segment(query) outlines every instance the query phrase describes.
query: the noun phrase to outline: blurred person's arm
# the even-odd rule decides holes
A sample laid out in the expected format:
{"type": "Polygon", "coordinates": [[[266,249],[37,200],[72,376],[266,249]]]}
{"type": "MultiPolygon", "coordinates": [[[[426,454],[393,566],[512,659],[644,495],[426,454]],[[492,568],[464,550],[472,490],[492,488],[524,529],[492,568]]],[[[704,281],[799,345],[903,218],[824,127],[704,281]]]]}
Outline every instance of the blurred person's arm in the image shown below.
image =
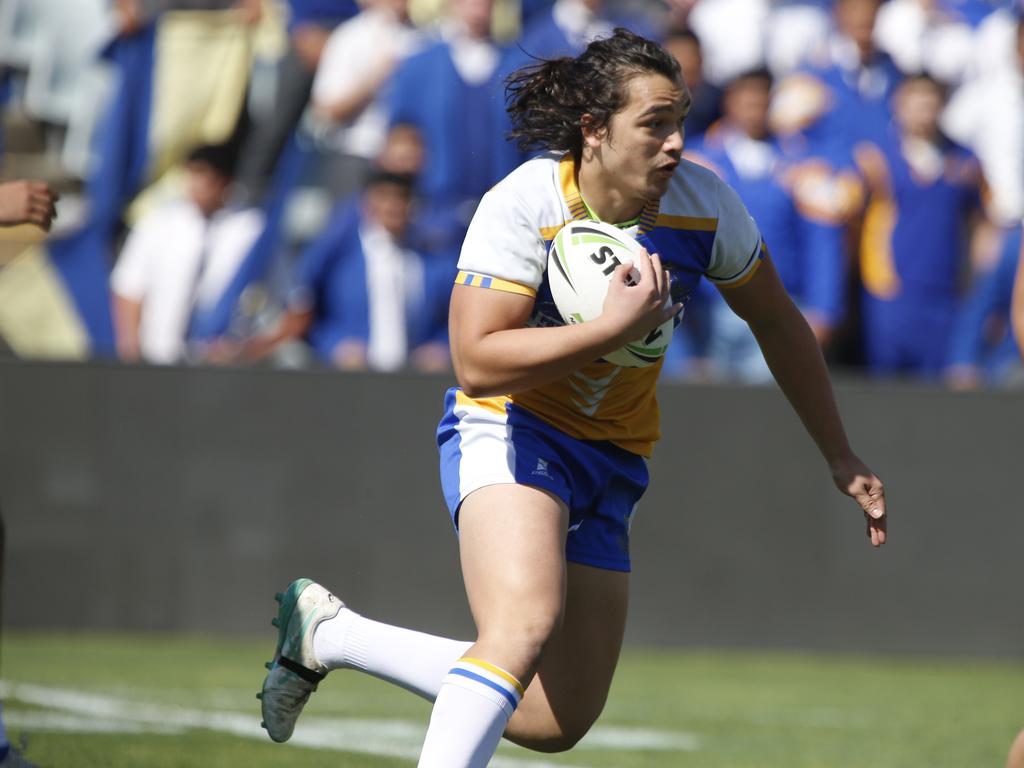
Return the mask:
{"type": "Polygon", "coordinates": [[[435,373],[451,371],[452,365],[449,347],[446,343],[438,341],[430,341],[415,347],[410,356],[409,363],[412,368],[420,372],[435,373]]]}
{"type": "Polygon", "coordinates": [[[140,0],[115,0],[114,7],[118,34],[122,36],[130,36],[140,31],[145,23],[146,17],[140,0]]]}
{"type": "Polygon", "coordinates": [[[186,11],[222,11],[234,8],[238,10],[242,21],[247,24],[255,24],[262,18],[261,0],[114,0],[114,11],[119,35],[129,36],[138,32],[157,17],[161,12],[181,10],[186,11]]]}
{"type": "Polygon", "coordinates": [[[802,199],[799,182],[796,184],[794,196],[802,253],[804,296],[801,309],[819,344],[824,350],[831,341],[836,327],[845,313],[845,295],[847,275],[847,259],[845,245],[846,232],[837,212],[825,208],[814,200],[802,199]]]}
{"type": "Polygon", "coordinates": [[[140,326],[145,300],[153,276],[153,260],[163,254],[158,241],[165,233],[159,232],[152,218],[143,218],[129,234],[110,276],[111,306],[115,337],[115,346],[119,358],[127,362],[135,362],[142,358],[140,326]]]}
{"type": "Polygon", "coordinates": [[[232,7],[239,11],[242,21],[247,24],[252,25],[258,24],[263,19],[263,10],[261,0],[236,0],[232,7]]]}
{"type": "MultiPolygon", "coordinates": [[[[1022,242],[1014,288],[1011,311],[1011,319],[1013,331],[1022,355],[1024,357],[1024,242],[1022,242]]],[[[1024,764],[1024,757],[1021,762],[1024,764]]]]}
{"type": "Polygon", "coordinates": [[[293,49],[309,71],[315,72],[319,64],[323,52],[331,33],[330,30],[316,24],[304,23],[296,26],[291,30],[290,39],[293,49]]]}
{"type": "Polygon", "coordinates": [[[368,369],[367,352],[367,344],[359,339],[347,338],[338,342],[333,349],[331,357],[333,365],[340,370],[349,371],[359,371],[368,369]]]}
{"type": "MultiPolygon", "coordinates": [[[[362,41],[352,38],[363,33],[365,26],[357,22],[354,27],[350,21],[342,25],[332,32],[322,52],[312,88],[312,102],[315,113],[324,120],[337,123],[351,122],[368,106],[372,103],[397,66],[398,61],[390,50],[376,53],[372,61],[364,61],[362,41]]],[[[382,42],[378,46],[387,46],[382,42]]]]}
{"type": "Polygon", "coordinates": [[[55,204],[58,196],[46,182],[34,180],[19,180],[0,184],[0,226],[11,226],[28,223],[48,231],[56,215],[55,204]]]}
{"type": "Polygon", "coordinates": [[[264,333],[252,337],[244,341],[238,351],[237,358],[251,362],[263,360],[282,344],[302,338],[308,330],[313,321],[313,311],[309,309],[294,309],[290,308],[285,310],[272,329],[264,333]]]}
{"type": "Polygon", "coordinates": [[[139,331],[142,308],[142,301],[112,293],[112,316],[114,328],[116,349],[119,359],[126,362],[138,362],[141,358],[141,348],[139,331]]]}
{"type": "Polygon", "coordinates": [[[326,120],[336,123],[345,123],[353,120],[374,101],[377,95],[394,71],[397,61],[391,56],[380,60],[372,71],[355,83],[353,87],[343,94],[334,98],[314,101],[313,107],[316,114],[326,120]]]}

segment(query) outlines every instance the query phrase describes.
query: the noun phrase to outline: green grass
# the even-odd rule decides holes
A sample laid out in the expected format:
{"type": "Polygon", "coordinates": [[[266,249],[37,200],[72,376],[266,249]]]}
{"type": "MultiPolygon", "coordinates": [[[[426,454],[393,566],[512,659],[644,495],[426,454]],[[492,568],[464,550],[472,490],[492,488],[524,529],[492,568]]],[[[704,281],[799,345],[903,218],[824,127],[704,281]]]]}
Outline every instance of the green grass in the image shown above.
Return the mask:
{"type": "MultiPolygon", "coordinates": [[[[500,754],[512,759],[597,768],[666,767],[737,768],[1001,768],[1011,739],[1024,724],[1024,664],[779,653],[629,652],[625,653],[600,727],[653,730],[696,741],[697,750],[629,749],[585,743],[567,755],[541,756],[506,746],[500,754]]],[[[429,705],[412,695],[355,673],[337,673],[324,683],[307,708],[299,727],[313,726],[334,739],[339,732],[355,733],[364,752],[274,744],[256,735],[260,714],[255,696],[273,640],[143,635],[7,634],[4,641],[5,714],[15,744],[27,739],[26,757],[44,768],[241,766],[378,768],[412,765],[411,759],[368,754],[374,738],[415,749],[416,737],[429,715],[429,705]],[[398,736],[379,735],[382,723],[351,724],[351,719],[397,722],[398,736]],[[84,732],[97,724],[120,732],[84,732]]]]}

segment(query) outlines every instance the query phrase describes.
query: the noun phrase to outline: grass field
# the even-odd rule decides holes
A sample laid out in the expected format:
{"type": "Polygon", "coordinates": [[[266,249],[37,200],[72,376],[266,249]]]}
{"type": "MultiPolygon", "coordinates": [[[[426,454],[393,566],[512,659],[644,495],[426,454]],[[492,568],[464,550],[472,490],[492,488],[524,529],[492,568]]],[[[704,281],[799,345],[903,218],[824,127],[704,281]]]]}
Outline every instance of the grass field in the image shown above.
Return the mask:
{"type": "MultiPolygon", "coordinates": [[[[1024,724],[1024,664],[775,653],[641,652],[625,653],[604,715],[590,736],[569,754],[548,756],[504,746],[493,764],[498,768],[588,767],[815,768],[963,768],[1002,767],[1011,738],[1024,724]]],[[[274,745],[262,733],[256,696],[274,636],[269,634],[261,640],[171,636],[6,634],[3,646],[3,711],[14,744],[24,743],[24,756],[43,768],[264,766],[273,768],[336,766],[360,768],[413,765],[430,706],[409,694],[355,673],[337,672],[321,685],[288,745],[274,745]]]]}

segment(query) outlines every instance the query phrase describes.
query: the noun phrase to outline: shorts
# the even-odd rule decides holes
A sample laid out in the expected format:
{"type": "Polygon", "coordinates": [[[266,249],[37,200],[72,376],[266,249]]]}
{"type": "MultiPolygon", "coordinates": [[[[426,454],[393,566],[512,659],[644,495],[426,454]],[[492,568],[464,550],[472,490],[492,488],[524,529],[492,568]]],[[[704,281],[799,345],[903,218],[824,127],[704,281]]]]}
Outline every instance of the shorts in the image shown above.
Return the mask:
{"type": "Polygon", "coordinates": [[[519,484],[545,489],[560,498],[570,510],[565,558],[569,561],[609,570],[629,572],[629,526],[649,480],[646,459],[608,442],[574,439],[512,402],[502,407],[475,403],[455,387],[446,393],[445,414],[437,429],[442,488],[456,530],[460,504],[470,493],[482,487],[498,484],[519,484]]]}

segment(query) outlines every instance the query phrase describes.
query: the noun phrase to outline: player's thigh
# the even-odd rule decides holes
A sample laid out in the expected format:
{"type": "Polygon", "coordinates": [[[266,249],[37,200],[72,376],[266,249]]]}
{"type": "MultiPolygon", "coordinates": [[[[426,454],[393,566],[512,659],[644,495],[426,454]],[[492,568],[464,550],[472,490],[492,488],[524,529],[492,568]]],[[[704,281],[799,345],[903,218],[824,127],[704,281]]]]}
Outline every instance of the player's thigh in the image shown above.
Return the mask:
{"type": "Polygon", "coordinates": [[[459,511],[460,557],[469,604],[482,641],[515,642],[507,633],[531,636],[533,632],[548,633],[561,617],[565,594],[565,542],[568,514],[565,504],[552,493],[532,486],[499,483],[473,491],[463,502],[459,511]]]}
{"type": "Polygon", "coordinates": [[[627,615],[629,573],[568,563],[567,594],[562,625],[546,647],[537,672],[505,735],[511,740],[526,746],[547,751],[558,751],[569,748],[584,735],[603,710],[620,653],[627,615]]]}

